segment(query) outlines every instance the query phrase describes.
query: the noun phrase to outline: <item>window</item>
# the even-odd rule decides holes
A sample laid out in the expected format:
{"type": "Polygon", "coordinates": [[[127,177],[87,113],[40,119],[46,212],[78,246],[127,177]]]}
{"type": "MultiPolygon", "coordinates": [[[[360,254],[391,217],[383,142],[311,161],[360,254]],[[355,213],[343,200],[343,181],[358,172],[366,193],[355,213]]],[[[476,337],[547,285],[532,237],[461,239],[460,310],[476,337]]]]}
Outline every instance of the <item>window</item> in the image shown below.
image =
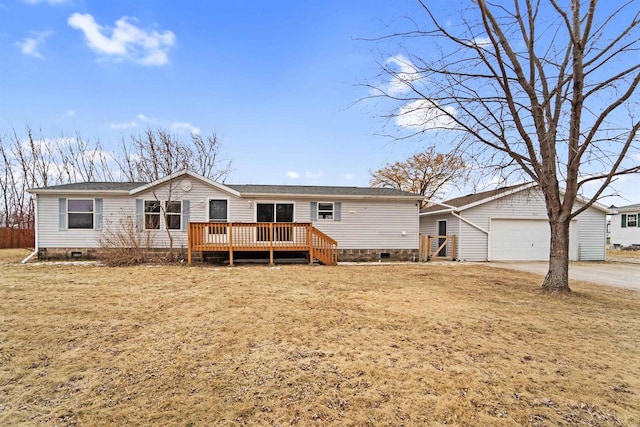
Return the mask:
{"type": "Polygon", "coordinates": [[[318,202],[318,219],[323,219],[332,220],[334,216],[334,206],[333,202],[318,202]]]}
{"type": "MultiPolygon", "coordinates": [[[[294,220],[294,207],[293,203],[256,203],[256,218],[258,223],[267,223],[271,222],[280,223],[292,223],[294,220]]],[[[291,228],[280,227],[274,230],[274,236],[271,236],[268,229],[264,227],[259,227],[258,230],[257,241],[268,241],[273,237],[273,241],[292,241],[291,228]]]]}
{"type": "Polygon", "coordinates": [[[636,214],[627,214],[627,227],[637,227],[638,225],[638,215],[636,214]]]}
{"type": "MultiPolygon", "coordinates": [[[[228,201],[223,199],[210,199],[209,202],[209,222],[228,222],[228,201]]],[[[227,228],[220,225],[216,225],[214,226],[209,226],[209,234],[227,234],[227,228]]]]}
{"type": "Polygon", "coordinates": [[[165,206],[166,210],[166,223],[167,229],[172,230],[181,230],[182,201],[167,201],[165,206]]]}
{"type": "Polygon", "coordinates": [[[148,230],[160,229],[161,206],[159,201],[144,201],[144,228],[148,230]]]}
{"type": "Polygon", "coordinates": [[[94,199],[72,199],[67,201],[67,213],[68,229],[94,229],[94,199]]]}

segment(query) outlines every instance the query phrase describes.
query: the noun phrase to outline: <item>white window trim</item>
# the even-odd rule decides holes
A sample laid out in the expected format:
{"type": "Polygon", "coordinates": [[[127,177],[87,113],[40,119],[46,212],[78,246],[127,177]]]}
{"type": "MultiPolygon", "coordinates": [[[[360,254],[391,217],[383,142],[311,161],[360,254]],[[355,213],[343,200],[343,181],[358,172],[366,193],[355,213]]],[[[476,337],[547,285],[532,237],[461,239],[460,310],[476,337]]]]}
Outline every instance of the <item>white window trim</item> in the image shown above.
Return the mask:
{"type": "Polygon", "coordinates": [[[628,213],[626,217],[626,227],[629,228],[634,228],[638,227],[638,220],[639,215],[636,213],[628,213]],[[629,218],[630,216],[634,216],[635,218],[635,223],[634,225],[630,225],[629,222],[629,218]]]}
{"type": "Polygon", "coordinates": [[[183,205],[182,200],[164,200],[164,205],[165,203],[164,216],[161,208],[161,214],[164,218],[165,226],[167,230],[174,231],[183,231],[182,227],[183,205]],[[179,221],[180,227],[173,229],[169,229],[168,225],[168,221],[167,221],[169,216],[179,216],[179,221]],[[168,212],[167,208],[169,203],[180,203],[180,213],[172,213],[168,212]]]}
{"type": "Polygon", "coordinates": [[[273,204],[275,213],[275,204],[289,204],[293,205],[293,219],[292,223],[296,223],[296,217],[297,209],[295,201],[280,200],[276,201],[268,200],[255,200],[253,204],[254,208],[253,211],[254,218],[254,222],[257,223],[257,204],[273,204]]]}
{"type": "MultiPolygon", "coordinates": [[[[318,221],[335,221],[335,202],[323,201],[318,201],[316,207],[317,205],[316,213],[316,217],[318,221]],[[321,218],[320,213],[321,212],[320,205],[321,204],[331,204],[332,208],[331,209],[331,218],[321,218]]],[[[324,212],[329,212],[326,210],[322,210],[324,212]]]]}
{"type": "Polygon", "coordinates": [[[66,230],[95,230],[96,215],[95,208],[95,198],[81,198],[77,197],[75,198],[67,198],[66,201],[67,206],[66,207],[67,212],[66,213],[66,230]],[[86,214],[91,213],[93,217],[92,224],[92,228],[86,228],[70,227],[69,214],[86,214]],[[69,208],[69,202],[76,200],[92,200],[92,211],[90,212],[71,211],[69,208]]]}
{"type": "Polygon", "coordinates": [[[146,231],[157,231],[162,230],[162,226],[163,222],[162,218],[163,214],[162,205],[162,201],[155,199],[143,199],[143,229],[146,231]],[[159,223],[158,228],[147,228],[147,224],[146,217],[148,215],[159,215],[159,223]],[[160,204],[160,212],[157,213],[153,212],[146,212],[146,202],[156,202],[160,204]]]}

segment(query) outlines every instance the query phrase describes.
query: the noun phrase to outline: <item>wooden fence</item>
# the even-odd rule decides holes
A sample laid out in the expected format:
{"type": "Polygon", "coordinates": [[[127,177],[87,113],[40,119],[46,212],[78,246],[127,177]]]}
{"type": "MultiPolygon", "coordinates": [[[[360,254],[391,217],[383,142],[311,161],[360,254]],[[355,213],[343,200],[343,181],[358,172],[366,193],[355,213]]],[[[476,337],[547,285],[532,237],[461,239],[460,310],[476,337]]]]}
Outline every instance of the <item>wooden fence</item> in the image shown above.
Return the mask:
{"type": "Polygon", "coordinates": [[[31,248],[35,247],[35,236],[34,229],[5,228],[0,228],[0,249],[21,248],[31,248]]]}
{"type": "Polygon", "coordinates": [[[419,261],[428,261],[434,259],[447,259],[452,260],[456,259],[457,244],[455,235],[434,235],[436,236],[422,234],[420,235],[419,256],[419,261]]]}

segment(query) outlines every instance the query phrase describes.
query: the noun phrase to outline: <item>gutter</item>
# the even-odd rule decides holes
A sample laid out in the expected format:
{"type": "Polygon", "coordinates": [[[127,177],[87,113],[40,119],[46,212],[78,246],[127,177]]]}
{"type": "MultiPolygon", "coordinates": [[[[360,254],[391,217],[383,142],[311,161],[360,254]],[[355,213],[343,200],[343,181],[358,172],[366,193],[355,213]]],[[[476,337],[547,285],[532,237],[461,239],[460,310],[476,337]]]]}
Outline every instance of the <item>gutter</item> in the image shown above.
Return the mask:
{"type": "Polygon", "coordinates": [[[461,220],[471,226],[488,235],[489,235],[489,231],[488,231],[467,219],[461,216],[456,212],[458,208],[457,207],[432,200],[427,200],[428,202],[436,204],[444,207],[449,209],[440,212],[442,213],[449,213],[456,218],[461,220]]]}

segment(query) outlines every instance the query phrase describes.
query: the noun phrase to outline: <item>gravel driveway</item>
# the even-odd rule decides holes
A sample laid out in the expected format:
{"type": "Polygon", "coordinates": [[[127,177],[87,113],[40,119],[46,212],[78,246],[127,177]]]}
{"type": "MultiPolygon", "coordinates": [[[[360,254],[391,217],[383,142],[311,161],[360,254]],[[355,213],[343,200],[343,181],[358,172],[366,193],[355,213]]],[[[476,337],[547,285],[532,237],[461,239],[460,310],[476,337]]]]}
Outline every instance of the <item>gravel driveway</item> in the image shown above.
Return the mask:
{"type": "MultiPolygon", "coordinates": [[[[632,262],[576,262],[570,264],[569,273],[570,279],[624,288],[640,290],[640,263],[632,262]]],[[[493,261],[486,264],[493,267],[519,270],[546,275],[548,268],[548,262],[497,262],[493,261]]]]}

